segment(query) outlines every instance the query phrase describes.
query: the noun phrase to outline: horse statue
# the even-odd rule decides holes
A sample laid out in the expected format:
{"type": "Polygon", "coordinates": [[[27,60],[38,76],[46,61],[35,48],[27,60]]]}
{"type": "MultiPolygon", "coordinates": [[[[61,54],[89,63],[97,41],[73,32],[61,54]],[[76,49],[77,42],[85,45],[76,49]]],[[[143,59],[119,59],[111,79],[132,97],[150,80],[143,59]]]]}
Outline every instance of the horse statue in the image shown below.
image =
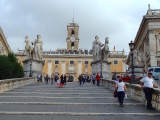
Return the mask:
{"type": "Polygon", "coordinates": [[[33,59],[33,48],[30,44],[30,41],[27,35],[25,38],[25,43],[26,43],[25,47],[25,51],[27,55],[27,59],[33,59]]]}
{"type": "Polygon", "coordinates": [[[105,44],[102,50],[102,53],[104,60],[107,60],[109,52],[110,52],[109,49],[109,45],[108,47],[109,40],[108,39],[110,38],[106,37],[105,40],[105,44]]]}

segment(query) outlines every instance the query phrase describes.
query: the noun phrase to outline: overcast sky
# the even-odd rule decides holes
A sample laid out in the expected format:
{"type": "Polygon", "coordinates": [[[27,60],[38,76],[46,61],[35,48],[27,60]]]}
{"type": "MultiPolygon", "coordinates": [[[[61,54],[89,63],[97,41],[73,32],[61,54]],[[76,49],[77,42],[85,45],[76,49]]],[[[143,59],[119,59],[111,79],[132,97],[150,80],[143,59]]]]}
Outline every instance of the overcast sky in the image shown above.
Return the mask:
{"type": "Polygon", "coordinates": [[[66,42],[67,32],[67,24],[72,22],[73,14],[74,9],[74,14],[75,22],[79,24],[79,37],[80,39],[79,44],[79,48],[86,49],[92,49],[92,43],[97,35],[99,36],[99,40],[103,43],[105,42],[105,37],[109,37],[109,45],[111,52],[115,45],[116,51],[121,51],[124,49],[128,55],[129,49],[128,43],[135,38],[138,29],[141,22],[142,18],[146,13],[148,8],[148,4],[150,3],[151,9],[160,9],[160,0],[0,0],[0,25],[3,30],[9,44],[13,52],[17,52],[17,48],[21,49],[21,50],[25,48],[25,36],[29,37],[30,41],[34,41],[36,39],[36,35],[40,33],[43,43],[43,47],[44,51],[55,50],[58,48],[67,48],[66,42]]]}

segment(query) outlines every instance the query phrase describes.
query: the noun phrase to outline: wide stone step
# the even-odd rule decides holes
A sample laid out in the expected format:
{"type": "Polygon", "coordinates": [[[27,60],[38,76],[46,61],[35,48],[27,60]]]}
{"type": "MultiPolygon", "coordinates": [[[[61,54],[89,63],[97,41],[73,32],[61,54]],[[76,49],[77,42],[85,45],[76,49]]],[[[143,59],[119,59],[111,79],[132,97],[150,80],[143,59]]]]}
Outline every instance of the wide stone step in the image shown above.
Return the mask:
{"type": "MultiPolygon", "coordinates": [[[[15,98],[11,96],[9,97],[0,97],[0,101],[3,102],[60,102],[75,103],[75,102],[82,103],[118,103],[118,100],[114,98],[105,99],[101,98],[103,99],[98,98],[100,99],[95,98],[94,100],[94,98],[90,99],[84,99],[86,98],[82,99],[83,98],[79,99],[75,98],[70,99],[69,97],[61,99],[62,98],[45,98],[47,97],[35,98],[37,97],[31,98],[26,96],[24,97],[15,97],[15,98]]],[[[139,103],[131,99],[126,99],[128,100],[124,100],[124,103],[139,103]]]]}
{"type": "Polygon", "coordinates": [[[125,115],[129,116],[127,115],[134,116],[132,115],[137,116],[137,115],[140,116],[160,116],[160,113],[147,112],[149,113],[145,114],[147,113],[113,113],[115,112],[111,113],[85,113],[81,112],[83,113],[73,112],[12,112],[4,111],[0,111],[0,115],[4,114],[9,115],[64,115],[79,116],[104,116],[113,115],[117,116],[121,115],[125,115]]]}
{"type": "MultiPolygon", "coordinates": [[[[89,97],[78,96],[68,97],[52,97],[46,96],[48,97],[44,96],[30,96],[32,95],[28,96],[20,96],[16,95],[18,96],[0,96],[0,98],[33,98],[46,99],[116,99],[112,97],[93,97],[95,96],[89,97]]],[[[127,98],[130,99],[132,98],[127,98]]]]}
{"type": "MultiPolygon", "coordinates": [[[[80,103],[76,102],[76,103],[71,102],[73,103],[67,102],[0,102],[0,104],[16,104],[20,105],[18,104],[27,105],[119,105],[119,103],[92,103],[94,102],[90,103],[80,103]]],[[[142,103],[136,103],[132,102],[134,103],[125,103],[125,105],[145,105],[142,103]]]]}
{"type": "Polygon", "coordinates": [[[18,96],[24,96],[25,95],[27,97],[37,97],[35,96],[39,97],[37,96],[42,97],[49,97],[47,96],[52,97],[92,97],[93,99],[93,97],[97,98],[97,96],[100,97],[105,98],[103,97],[107,97],[112,95],[114,95],[110,93],[106,94],[100,94],[102,93],[98,94],[94,94],[90,93],[92,94],[88,93],[89,94],[81,93],[74,93],[70,94],[72,93],[68,94],[63,93],[59,94],[61,93],[57,94],[47,93],[42,94],[44,93],[29,93],[31,94],[25,93],[21,93],[15,94],[9,93],[11,94],[1,94],[0,98],[2,95],[2,97],[6,96],[4,97],[11,96],[15,97],[18,96]],[[17,96],[14,96],[15,95],[17,96]]]}
{"type": "Polygon", "coordinates": [[[123,115],[119,114],[114,114],[114,113],[111,115],[83,115],[84,116],[80,115],[58,115],[60,114],[56,115],[34,115],[36,114],[32,115],[26,114],[27,115],[11,114],[0,114],[0,119],[3,120],[159,120],[160,116],[160,115],[155,115],[153,116],[152,114],[142,115],[144,114],[138,115],[133,115],[129,114],[131,115],[127,114],[128,115],[121,114],[123,115]]]}
{"type": "Polygon", "coordinates": [[[63,112],[68,113],[73,112],[77,113],[77,115],[81,113],[85,113],[89,114],[94,113],[105,113],[109,114],[114,113],[114,114],[119,113],[138,113],[136,114],[143,113],[147,113],[145,114],[152,113],[160,113],[159,111],[153,111],[147,110],[145,106],[142,104],[124,104],[124,107],[120,107],[120,105],[114,103],[105,105],[103,104],[66,104],[61,104],[56,103],[58,104],[0,104],[1,108],[0,112],[1,111],[2,113],[2,111],[23,113],[28,112],[63,112]]]}

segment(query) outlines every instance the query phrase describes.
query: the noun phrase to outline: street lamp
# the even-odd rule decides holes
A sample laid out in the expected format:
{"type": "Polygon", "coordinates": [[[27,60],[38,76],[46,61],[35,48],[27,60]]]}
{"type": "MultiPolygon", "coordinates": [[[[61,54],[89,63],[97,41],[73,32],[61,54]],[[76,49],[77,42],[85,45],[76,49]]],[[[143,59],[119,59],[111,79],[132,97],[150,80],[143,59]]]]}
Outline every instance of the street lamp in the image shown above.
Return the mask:
{"type": "Polygon", "coordinates": [[[132,74],[131,79],[131,83],[132,85],[135,81],[134,68],[133,62],[133,58],[134,44],[132,40],[129,44],[131,55],[131,60],[132,60],[131,64],[132,74]]]}
{"type": "Polygon", "coordinates": [[[32,60],[30,60],[30,66],[29,64],[30,68],[30,72],[29,77],[32,77],[31,69],[32,65],[32,60]]]}
{"type": "Polygon", "coordinates": [[[102,63],[104,57],[104,53],[102,51],[101,60],[101,69],[100,78],[103,78],[102,71],[103,64],[102,63]]]}

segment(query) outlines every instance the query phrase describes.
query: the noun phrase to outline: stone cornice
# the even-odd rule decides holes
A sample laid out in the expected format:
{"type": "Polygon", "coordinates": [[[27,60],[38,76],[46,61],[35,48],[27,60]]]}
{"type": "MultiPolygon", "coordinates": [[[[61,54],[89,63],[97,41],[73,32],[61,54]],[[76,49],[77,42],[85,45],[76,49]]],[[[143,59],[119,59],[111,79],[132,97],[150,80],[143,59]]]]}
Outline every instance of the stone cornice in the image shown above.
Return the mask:
{"type": "Polygon", "coordinates": [[[136,44],[139,44],[137,43],[140,38],[141,38],[143,34],[145,29],[149,30],[148,29],[147,26],[149,22],[154,21],[159,21],[160,23],[160,16],[156,17],[152,17],[145,15],[147,16],[144,16],[141,23],[137,33],[134,41],[135,42],[136,47],[137,45],[136,44]]]}
{"type": "MultiPolygon", "coordinates": [[[[92,61],[91,64],[101,63],[101,60],[96,60],[98,61],[92,61]]],[[[107,64],[111,62],[109,62],[104,60],[102,60],[102,63],[107,63],[107,64]]]]}
{"type": "Polygon", "coordinates": [[[3,42],[8,53],[11,52],[10,46],[9,45],[3,32],[0,26],[0,36],[2,36],[2,42],[3,42]]]}

